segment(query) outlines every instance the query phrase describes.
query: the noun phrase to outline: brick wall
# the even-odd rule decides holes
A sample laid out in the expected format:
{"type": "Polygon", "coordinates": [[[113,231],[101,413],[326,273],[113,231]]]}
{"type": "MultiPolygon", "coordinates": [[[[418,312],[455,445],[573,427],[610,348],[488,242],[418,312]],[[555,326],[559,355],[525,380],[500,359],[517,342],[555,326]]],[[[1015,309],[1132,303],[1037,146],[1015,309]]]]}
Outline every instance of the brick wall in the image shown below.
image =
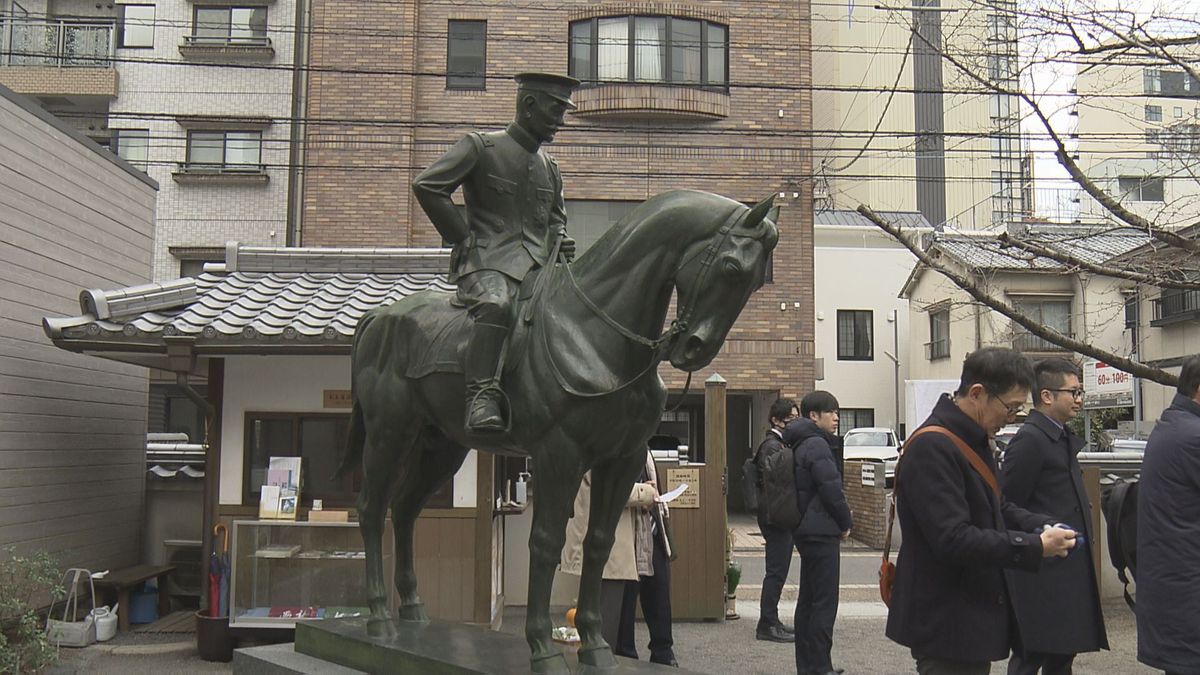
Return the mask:
{"type": "MultiPolygon", "coordinates": [[[[780,203],[780,242],[774,254],[774,282],[753,295],[716,362],[694,375],[693,388],[716,371],[729,381],[731,391],[778,390],[795,397],[812,389],[814,318],[812,298],[811,122],[809,6],[802,2],[597,3],[581,0],[554,3],[490,2],[485,5],[429,3],[412,0],[367,0],[351,4],[313,0],[303,194],[303,246],[433,246],[442,241],[409,192],[412,178],[470,129],[500,129],[513,119],[516,88],[510,76],[527,70],[567,73],[568,22],[584,16],[661,13],[714,20],[729,25],[729,94],[704,110],[728,110],[727,116],[692,120],[573,114],[548,150],[560,164],[567,199],[640,200],[673,188],[701,189],[750,203],[788,188],[780,203]],[[487,20],[487,79],[484,91],[449,91],[445,88],[447,20],[487,20]],[[364,26],[379,26],[387,38],[363,36],[364,26]],[[799,197],[792,200],[789,179],[797,181],[799,197]]],[[[669,387],[681,388],[686,375],[665,367],[661,372],[669,387]]],[[[675,96],[668,107],[689,112],[675,96]]]]}
{"type": "Polygon", "coordinates": [[[863,486],[861,478],[861,470],[863,462],[851,460],[844,463],[843,489],[853,514],[854,522],[851,538],[877,549],[882,549],[886,530],[886,521],[888,508],[887,499],[888,490],[883,487],[881,480],[879,486],[863,486]]]}

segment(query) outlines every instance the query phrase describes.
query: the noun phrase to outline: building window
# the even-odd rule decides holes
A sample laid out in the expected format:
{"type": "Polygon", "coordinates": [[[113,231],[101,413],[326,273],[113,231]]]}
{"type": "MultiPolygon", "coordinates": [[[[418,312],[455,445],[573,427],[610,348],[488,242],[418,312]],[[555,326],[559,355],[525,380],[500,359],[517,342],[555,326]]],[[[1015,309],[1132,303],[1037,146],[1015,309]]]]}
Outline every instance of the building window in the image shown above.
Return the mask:
{"type": "Polygon", "coordinates": [[[202,131],[192,130],[188,132],[187,147],[187,169],[192,170],[262,171],[266,168],[261,164],[262,131],[202,131]]]}
{"type": "Polygon", "coordinates": [[[248,412],[246,416],[243,468],[243,503],[247,505],[258,504],[261,485],[265,482],[269,457],[302,457],[300,496],[302,503],[310,505],[313,498],[322,499],[327,506],[353,507],[361,482],[361,471],[339,479],[333,478],[344,449],[350,414],[305,414],[248,412]]]}
{"type": "Polygon", "coordinates": [[[927,348],[927,359],[932,360],[950,357],[950,338],[949,333],[950,323],[949,308],[929,313],[930,339],[927,348]]]}
{"type": "Polygon", "coordinates": [[[486,21],[478,20],[449,20],[448,25],[447,68],[446,88],[460,90],[482,90],[486,88],[486,21]]]}
{"type": "Polygon", "coordinates": [[[1148,105],[1150,104],[1144,106],[1145,114],[1145,121],[1162,121],[1162,107],[1159,105],[1148,105]]]}
{"type": "MultiPolygon", "coordinates": [[[[1035,322],[1066,336],[1071,337],[1071,300],[1065,299],[1019,298],[1014,301],[1014,307],[1021,313],[1035,322]]],[[[1064,351],[1063,347],[1049,342],[1038,336],[1029,333],[1014,323],[1014,349],[1021,351],[1064,351]]]]}
{"type": "Polygon", "coordinates": [[[601,200],[567,200],[565,204],[569,234],[576,240],[577,255],[581,255],[593,245],[611,226],[631,212],[641,202],[633,201],[601,200]]]}
{"type": "Polygon", "coordinates": [[[1120,176],[1118,180],[1118,188],[1121,196],[1132,201],[1165,202],[1164,178],[1156,177],[1120,176]]]}
{"type": "Polygon", "coordinates": [[[1183,108],[1179,106],[1173,106],[1173,118],[1183,118],[1183,108]]]}
{"type": "Polygon", "coordinates": [[[990,117],[994,119],[1006,119],[1011,117],[1013,113],[1013,96],[1006,94],[998,94],[992,94],[990,101],[990,117]]]}
{"type": "Polygon", "coordinates": [[[678,84],[726,89],[728,85],[728,28],[721,24],[692,18],[661,16],[621,16],[588,19],[571,23],[569,33],[569,74],[586,82],[629,82],[678,84]]]}
{"type": "Polygon", "coordinates": [[[849,431],[856,428],[871,427],[875,427],[875,421],[874,410],[869,408],[840,408],[838,412],[839,418],[839,423],[838,427],[839,435],[844,436],[849,431]]]}
{"type": "Polygon", "coordinates": [[[112,150],[121,158],[143,169],[146,167],[148,159],[149,129],[119,129],[113,131],[112,144],[112,150]]]}
{"type": "Polygon", "coordinates": [[[1144,93],[1151,94],[1161,93],[1162,89],[1161,72],[1156,69],[1148,69],[1144,71],[1144,93]]]}
{"type": "Polygon", "coordinates": [[[837,310],[837,360],[873,360],[873,310],[837,310]]]}
{"type": "Polygon", "coordinates": [[[155,5],[128,5],[120,5],[120,46],[124,48],[152,48],[154,35],[155,5]]]}
{"type": "Polygon", "coordinates": [[[248,45],[265,46],[271,44],[267,34],[267,7],[209,7],[197,6],[194,12],[193,34],[188,41],[197,45],[248,45]]]}

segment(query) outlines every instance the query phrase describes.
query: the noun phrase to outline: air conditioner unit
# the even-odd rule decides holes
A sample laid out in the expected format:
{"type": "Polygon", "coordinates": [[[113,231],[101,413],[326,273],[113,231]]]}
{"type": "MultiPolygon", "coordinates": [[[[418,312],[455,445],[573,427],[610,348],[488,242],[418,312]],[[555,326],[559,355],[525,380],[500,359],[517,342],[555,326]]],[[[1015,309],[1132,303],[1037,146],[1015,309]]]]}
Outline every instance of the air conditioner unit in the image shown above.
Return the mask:
{"type": "Polygon", "coordinates": [[[176,570],[166,578],[166,591],[169,596],[186,596],[199,597],[201,593],[202,577],[206,570],[201,541],[193,540],[165,539],[163,543],[163,564],[174,566],[176,570]]]}

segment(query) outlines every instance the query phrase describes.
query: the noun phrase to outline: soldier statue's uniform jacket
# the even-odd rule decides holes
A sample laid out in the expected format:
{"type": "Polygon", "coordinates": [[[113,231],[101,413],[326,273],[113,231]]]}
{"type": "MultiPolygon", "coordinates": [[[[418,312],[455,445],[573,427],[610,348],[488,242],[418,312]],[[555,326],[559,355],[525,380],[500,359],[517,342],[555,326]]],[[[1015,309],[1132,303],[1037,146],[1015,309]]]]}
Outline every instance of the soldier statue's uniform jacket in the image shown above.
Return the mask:
{"type": "Polygon", "coordinates": [[[416,195],[440,233],[455,246],[450,273],[451,282],[478,270],[497,270],[519,283],[532,268],[546,264],[553,236],[565,228],[566,218],[561,176],[555,161],[539,147],[539,142],[522,127],[512,124],[503,131],[468,134],[416,178],[413,184],[416,195]],[[451,195],[461,184],[466,202],[466,231],[461,231],[463,219],[451,201],[451,195]]]}

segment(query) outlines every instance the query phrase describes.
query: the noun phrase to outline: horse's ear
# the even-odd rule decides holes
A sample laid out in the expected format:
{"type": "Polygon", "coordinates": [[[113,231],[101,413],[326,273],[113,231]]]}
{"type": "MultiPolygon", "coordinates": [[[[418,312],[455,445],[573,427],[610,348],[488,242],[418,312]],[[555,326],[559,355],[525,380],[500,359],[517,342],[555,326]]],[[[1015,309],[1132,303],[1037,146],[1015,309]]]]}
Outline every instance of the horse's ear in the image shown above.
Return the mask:
{"type": "Polygon", "coordinates": [[[743,226],[749,228],[754,228],[758,226],[767,215],[773,206],[775,196],[772,192],[770,196],[756,204],[747,215],[743,222],[743,226]]]}

